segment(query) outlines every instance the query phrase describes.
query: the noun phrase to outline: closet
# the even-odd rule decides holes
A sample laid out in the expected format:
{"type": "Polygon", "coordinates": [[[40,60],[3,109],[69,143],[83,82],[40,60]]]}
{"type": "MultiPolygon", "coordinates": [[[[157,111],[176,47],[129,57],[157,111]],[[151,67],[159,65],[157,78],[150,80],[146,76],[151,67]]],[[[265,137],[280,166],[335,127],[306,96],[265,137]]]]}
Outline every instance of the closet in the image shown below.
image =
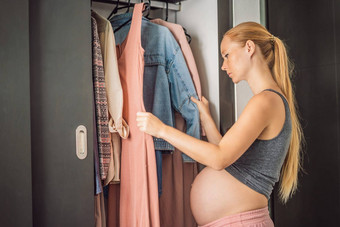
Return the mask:
{"type": "MultiPolygon", "coordinates": [[[[3,183],[1,189],[1,210],[0,221],[2,226],[94,226],[94,200],[93,131],[93,101],[91,46],[91,6],[102,3],[81,0],[65,1],[39,0],[16,0],[14,1],[2,1],[0,8],[1,28],[0,32],[1,52],[0,82],[1,94],[1,140],[0,175],[3,183]],[[76,134],[78,126],[86,126],[80,133],[87,139],[87,155],[85,159],[79,159],[76,153],[77,147],[76,134]]],[[[219,56],[218,47],[222,32],[230,27],[229,20],[219,21],[219,17],[225,18],[230,9],[229,1],[201,1],[186,0],[175,12],[169,3],[169,21],[178,23],[184,26],[192,37],[192,44],[194,54],[201,78],[203,93],[212,104],[212,112],[215,120],[219,126],[219,89],[222,79],[219,81],[219,56]],[[188,21],[184,9],[197,12],[197,16],[204,13],[207,18],[188,21]],[[208,35],[201,37],[192,30],[198,31],[203,25],[208,35]]],[[[154,15],[165,19],[165,10],[154,10],[154,15]]],[[[109,12],[114,5],[105,4],[109,12]]],[[[230,101],[228,105],[232,106],[232,96],[228,96],[230,101]]],[[[226,122],[223,127],[228,127],[226,122]]]]}
{"type": "MultiPolygon", "coordinates": [[[[93,103],[91,33],[91,7],[104,15],[112,11],[114,4],[84,0],[1,0],[0,5],[0,142],[1,146],[0,159],[0,226],[49,226],[94,226],[94,208],[93,121],[93,103]],[[77,148],[76,137],[77,128],[82,125],[86,127],[77,134],[87,139],[87,155],[85,159],[79,159],[76,153],[77,148]]],[[[254,20],[252,12],[258,12],[264,5],[268,8],[261,12],[261,17],[266,15],[267,28],[277,36],[286,40],[297,66],[296,95],[306,132],[308,155],[305,159],[307,174],[303,176],[299,191],[287,205],[280,204],[276,187],[271,199],[272,217],[276,226],[336,226],[339,218],[339,173],[338,169],[339,137],[339,107],[339,46],[335,43],[339,35],[339,17],[337,13],[340,9],[339,1],[276,1],[254,0],[183,0],[180,7],[169,4],[168,21],[178,23],[185,27],[192,38],[191,46],[200,75],[203,95],[210,101],[212,114],[222,133],[226,132],[234,122],[246,100],[239,100],[246,95],[240,86],[234,90],[234,85],[220,69],[222,60],[219,53],[219,44],[225,31],[241,21],[254,20]]],[[[153,4],[162,5],[159,9],[153,9],[151,17],[166,18],[165,3],[151,0],[153,4]]]]}

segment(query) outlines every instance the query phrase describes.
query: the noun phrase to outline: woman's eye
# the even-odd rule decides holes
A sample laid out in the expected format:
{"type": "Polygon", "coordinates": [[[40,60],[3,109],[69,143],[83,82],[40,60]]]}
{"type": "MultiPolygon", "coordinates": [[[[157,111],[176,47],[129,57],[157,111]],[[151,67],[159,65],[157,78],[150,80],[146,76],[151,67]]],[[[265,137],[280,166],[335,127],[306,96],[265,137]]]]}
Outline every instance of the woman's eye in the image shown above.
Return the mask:
{"type": "Polygon", "coordinates": [[[224,57],[227,59],[229,55],[230,54],[226,54],[224,57]]]}

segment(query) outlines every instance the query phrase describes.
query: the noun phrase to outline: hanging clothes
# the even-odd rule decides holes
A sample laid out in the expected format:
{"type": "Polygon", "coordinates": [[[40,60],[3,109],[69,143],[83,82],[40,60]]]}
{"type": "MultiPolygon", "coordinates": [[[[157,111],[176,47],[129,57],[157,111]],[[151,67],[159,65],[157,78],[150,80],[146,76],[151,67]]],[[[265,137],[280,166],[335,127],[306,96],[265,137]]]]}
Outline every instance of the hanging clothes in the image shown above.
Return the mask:
{"type": "Polygon", "coordinates": [[[116,183],[120,181],[120,155],[121,151],[120,142],[120,136],[124,139],[128,137],[129,132],[129,128],[126,122],[122,117],[123,105],[123,93],[118,68],[115,40],[111,24],[107,19],[101,16],[94,11],[92,11],[92,15],[96,20],[98,28],[98,32],[103,58],[104,71],[105,81],[105,85],[107,97],[109,117],[109,128],[111,135],[111,158],[107,176],[104,181],[104,185],[108,184],[112,181],[116,182],[116,183]]]}
{"type": "MultiPolygon", "coordinates": [[[[96,120],[95,111],[93,113],[93,145],[94,159],[95,169],[94,167],[95,173],[95,192],[94,201],[95,205],[94,210],[95,227],[104,227],[106,226],[104,221],[105,221],[105,211],[103,204],[101,204],[105,201],[101,200],[101,199],[103,195],[103,190],[102,183],[100,177],[99,165],[98,144],[98,140],[96,126],[96,120]]],[[[95,110],[95,100],[94,99],[93,106],[93,110],[95,110]]]]}
{"type": "Polygon", "coordinates": [[[93,143],[94,161],[94,167],[95,173],[94,172],[95,180],[95,193],[96,195],[102,192],[103,192],[102,181],[101,183],[100,175],[99,160],[98,143],[98,139],[96,123],[95,104],[95,100],[94,98],[93,107],[93,143]]]}
{"type": "MultiPolygon", "coordinates": [[[[162,175],[162,179],[164,191],[163,195],[160,198],[160,214],[161,226],[193,227],[198,226],[192,214],[190,204],[190,197],[191,185],[198,173],[198,168],[197,163],[182,163],[181,151],[175,149],[173,155],[168,155],[164,154],[163,157],[162,175]],[[174,211],[169,214],[168,210],[174,211]],[[177,202],[175,201],[184,201],[182,202],[177,202]]],[[[180,46],[182,51],[192,78],[195,85],[198,96],[201,100],[201,84],[197,68],[191,49],[187,40],[182,26],[159,19],[154,19],[150,21],[152,22],[166,27],[169,29],[180,46]]],[[[175,125],[178,130],[185,131],[185,122],[181,114],[175,113],[175,125]]],[[[202,135],[205,134],[202,128],[202,135]]]]}
{"type": "MultiPolygon", "coordinates": [[[[192,51],[188,42],[186,38],[184,30],[182,26],[178,24],[168,22],[158,18],[156,19],[151,20],[151,22],[167,27],[171,32],[176,40],[180,46],[182,51],[193,81],[194,83],[199,100],[201,100],[202,96],[202,92],[200,79],[195,60],[192,51]]],[[[202,127],[202,136],[206,136],[205,132],[202,127]]]]}
{"type": "Polygon", "coordinates": [[[92,26],[92,52],[93,54],[92,58],[93,64],[93,80],[95,100],[96,125],[97,129],[98,141],[99,163],[100,171],[100,176],[103,181],[106,178],[109,166],[111,153],[110,148],[110,141],[111,139],[109,131],[108,120],[108,112],[107,99],[105,87],[105,82],[103,65],[101,49],[98,35],[97,26],[96,20],[91,16],[92,26]]]}
{"type": "Polygon", "coordinates": [[[135,4],[132,18],[131,27],[125,40],[122,44],[117,47],[118,63],[123,91],[124,104],[123,115],[124,119],[128,122],[130,129],[130,133],[128,138],[122,141],[121,169],[120,206],[120,226],[127,226],[131,227],[138,226],[149,226],[156,227],[160,226],[159,213],[159,203],[157,193],[157,182],[156,167],[154,143],[152,137],[140,131],[137,126],[136,117],[137,112],[141,111],[145,111],[143,100],[143,88],[144,50],[141,45],[141,28],[143,3],[135,4]]]}
{"type": "Polygon", "coordinates": [[[167,27],[170,31],[180,46],[188,68],[196,89],[197,94],[200,100],[202,95],[200,79],[196,64],[194,58],[192,51],[188,42],[186,38],[185,33],[182,26],[178,24],[168,22],[158,18],[157,19],[149,20],[153,23],[154,23],[167,27]]]}
{"type": "MultiPolygon", "coordinates": [[[[179,45],[169,30],[165,27],[151,22],[147,19],[143,17],[142,24],[142,45],[145,51],[144,56],[145,63],[144,72],[144,76],[143,95],[146,111],[151,112],[164,123],[173,127],[175,126],[174,112],[179,111],[187,123],[186,132],[189,135],[199,139],[201,138],[200,127],[199,112],[196,105],[190,99],[191,96],[198,98],[196,92],[191,76],[179,45]]],[[[162,153],[174,152],[174,147],[170,144],[162,139],[154,137],[157,167],[158,191],[160,196],[162,192],[162,153]]],[[[131,14],[128,13],[114,16],[110,21],[114,29],[119,27],[131,18],[131,14]]],[[[115,32],[116,43],[121,43],[125,38],[129,30],[129,23],[115,32]]],[[[196,162],[182,152],[183,162],[196,162]]]]}
{"type": "Polygon", "coordinates": [[[101,49],[98,34],[97,23],[94,17],[91,16],[92,40],[93,81],[94,93],[94,141],[94,153],[96,194],[94,199],[95,203],[94,212],[95,210],[95,227],[106,227],[106,219],[103,196],[102,180],[106,178],[111,154],[110,151],[110,137],[108,123],[108,119],[107,102],[105,88],[105,84],[101,49]]]}
{"type": "Polygon", "coordinates": [[[95,195],[94,201],[95,207],[95,227],[106,227],[106,215],[105,208],[104,197],[103,193],[99,193],[101,194],[95,195]]]}
{"type": "MultiPolygon", "coordinates": [[[[187,40],[182,26],[178,24],[168,22],[161,19],[152,19],[151,22],[168,28],[176,40],[179,45],[181,49],[188,68],[196,89],[197,95],[201,101],[201,85],[199,76],[196,64],[191,49],[187,40]]],[[[163,159],[161,151],[157,150],[156,152],[157,168],[158,187],[159,193],[160,197],[162,193],[162,183],[163,179],[162,178],[162,159],[163,159]]],[[[190,173],[197,172],[197,163],[192,165],[188,166],[182,170],[186,170],[190,173]]],[[[182,171],[176,171],[174,176],[177,178],[187,174],[182,171]]],[[[178,114],[175,114],[176,118],[175,117],[175,122],[183,122],[182,116],[178,114]]],[[[188,178],[189,181],[182,182],[185,185],[191,185],[196,174],[192,178],[188,178]]],[[[174,167],[171,165],[165,165],[169,168],[164,171],[172,171],[171,167],[174,167]]],[[[205,136],[204,130],[202,128],[202,135],[205,136]]],[[[181,210],[182,206],[177,208],[177,210],[181,210]]],[[[183,130],[185,130],[185,127],[179,127],[183,130]]],[[[165,174],[166,177],[170,175],[165,174]]]]}
{"type": "MultiPolygon", "coordinates": [[[[189,70],[183,56],[181,49],[171,33],[166,27],[155,24],[143,17],[142,22],[142,45],[145,51],[144,56],[145,65],[144,70],[143,98],[146,111],[151,112],[164,123],[173,127],[175,126],[174,111],[179,112],[185,120],[187,125],[186,134],[194,137],[200,139],[200,125],[199,112],[197,106],[190,99],[191,96],[198,98],[196,92],[189,70]]],[[[116,29],[126,22],[131,18],[131,12],[125,14],[117,15],[110,19],[113,29],[116,29]]],[[[155,150],[168,151],[173,151],[174,147],[163,139],[158,138],[154,138],[155,150]]],[[[130,24],[128,23],[115,33],[116,43],[121,43],[126,37],[129,30],[130,24]]],[[[183,153],[182,156],[184,162],[195,162],[190,157],[183,153]]]]}
{"type": "MultiPolygon", "coordinates": [[[[143,95],[146,111],[151,112],[165,123],[171,126],[175,126],[175,110],[181,113],[185,119],[187,126],[186,133],[200,139],[200,130],[199,113],[195,104],[191,102],[190,97],[193,96],[198,98],[196,92],[191,76],[181,50],[178,44],[169,30],[162,26],[152,23],[145,18],[142,19],[142,45],[145,50],[144,55],[145,66],[144,67],[144,78],[143,95]]],[[[179,181],[185,180],[182,186],[182,190],[178,192],[178,195],[186,191],[185,202],[186,206],[182,206],[188,209],[189,213],[185,212],[185,219],[183,223],[192,223],[193,218],[190,212],[189,198],[190,186],[197,173],[196,163],[193,165],[184,165],[188,168],[181,167],[182,173],[179,177],[179,181]]],[[[111,195],[117,192],[117,187],[109,187],[109,207],[108,222],[111,227],[115,220],[112,220],[111,216],[117,216],[118,210],[114,211],[115,203],[120,199],[111,195]]],[[[111,20],[112,26],[115,30],[131,18],[131,13],[114,16],[111,20]]],[[[165,141],[154,137],[155,146],[156,150],[161,152],[174,150],[173,146],[165,141]]],[[[128,23],[118,31],[115,34],[116,43],[122,43],[130,30],[130,24],[128,23]]],[[[178,152],[181,161],[192,163],[195,162],[184,154],[178,152]]],[[[157,161],[157,169],[161,168],[161,157],[157,161]]],[[[175,172],[179,175],[179,170],[175,172]]],[[[171,175],[177,178],[177,175],[171,175]]]]}
{"type": "Polygon", "coordinates": [[[108,187],[109,187],[108,191],[107,208],[107,226],[110,227],[119,227],[120,220],[119,219],[120,214],[119,210],[120,206],[120,184],[109,184],[108,187]]]}
{"type": "MultiPolygon", "coordinates": [[[[191,185],[198,173],[197,163],[183,163],[180,149],[175,149],[172,155],[170,154],[163,154],[162,178],[163,186],[162,195],[160,198],[160,214],[161,226],[191,227],[196,227],[197,224],[192,214],[190,204],[190,197],[191,185]]],[[[181,131],[185,131],[185,122],[179,113],[175,113],[176,123],[176,128],[181,131]]]]}

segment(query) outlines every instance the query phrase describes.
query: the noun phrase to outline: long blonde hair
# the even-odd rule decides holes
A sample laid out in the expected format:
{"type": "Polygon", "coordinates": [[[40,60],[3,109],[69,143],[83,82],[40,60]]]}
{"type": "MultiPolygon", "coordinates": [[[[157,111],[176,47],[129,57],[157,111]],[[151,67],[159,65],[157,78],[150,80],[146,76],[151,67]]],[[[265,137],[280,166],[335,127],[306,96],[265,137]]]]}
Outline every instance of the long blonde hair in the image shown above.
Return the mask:
{"type": "Polygon", "coordinates": [[[275,37],[263,26],[255,22],[244,22],[227,31],[224,36],[228,36],[231,40],[239,43],[244,46],[247,40],[252,40],[260,49],[268,66],[272,73],[273,78],[286,97],[289,105],[292,123],[292,131],[290,145],[280,173],[280,185],[279,192],[280,198],[283,203],[286,203],[290,197],[294,194],[297,189],[298,183],[298,177],[299,171],[303,171],[302,164],[302,158],[301,149],[304,142],[304,138],[298,115],[296,102],[290,78],[293,71],[293,65],[287,55],[286,48],[283,42],[279,38],[275,37]]]}

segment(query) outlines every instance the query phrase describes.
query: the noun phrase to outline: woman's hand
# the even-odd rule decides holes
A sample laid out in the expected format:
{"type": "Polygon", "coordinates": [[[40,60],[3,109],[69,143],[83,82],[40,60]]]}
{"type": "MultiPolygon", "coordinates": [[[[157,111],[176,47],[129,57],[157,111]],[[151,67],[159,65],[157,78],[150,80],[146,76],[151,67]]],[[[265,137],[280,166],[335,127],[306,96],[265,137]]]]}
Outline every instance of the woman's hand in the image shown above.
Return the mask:
{"type": "Polygon", "coordinates": [[[138,128],[139,126],[140,131],[144,132],[152,136],[159,138],[161,137],[162,133],[164,133],[166,125],[155,116],[151,113],[147,112],[137,112],[137,119],[136,117],[137,123],[138,128]]]}
{"type": "Polygon", "coordinates": [[[192,101],[197,105],[200,115],[201,124],[204,125],[205,121],[211,117],[211,115],[209,107],[209,102],[203,95],[201,101],[196,99],[197,98],[191,97],[191,101],[192,101]]]}

